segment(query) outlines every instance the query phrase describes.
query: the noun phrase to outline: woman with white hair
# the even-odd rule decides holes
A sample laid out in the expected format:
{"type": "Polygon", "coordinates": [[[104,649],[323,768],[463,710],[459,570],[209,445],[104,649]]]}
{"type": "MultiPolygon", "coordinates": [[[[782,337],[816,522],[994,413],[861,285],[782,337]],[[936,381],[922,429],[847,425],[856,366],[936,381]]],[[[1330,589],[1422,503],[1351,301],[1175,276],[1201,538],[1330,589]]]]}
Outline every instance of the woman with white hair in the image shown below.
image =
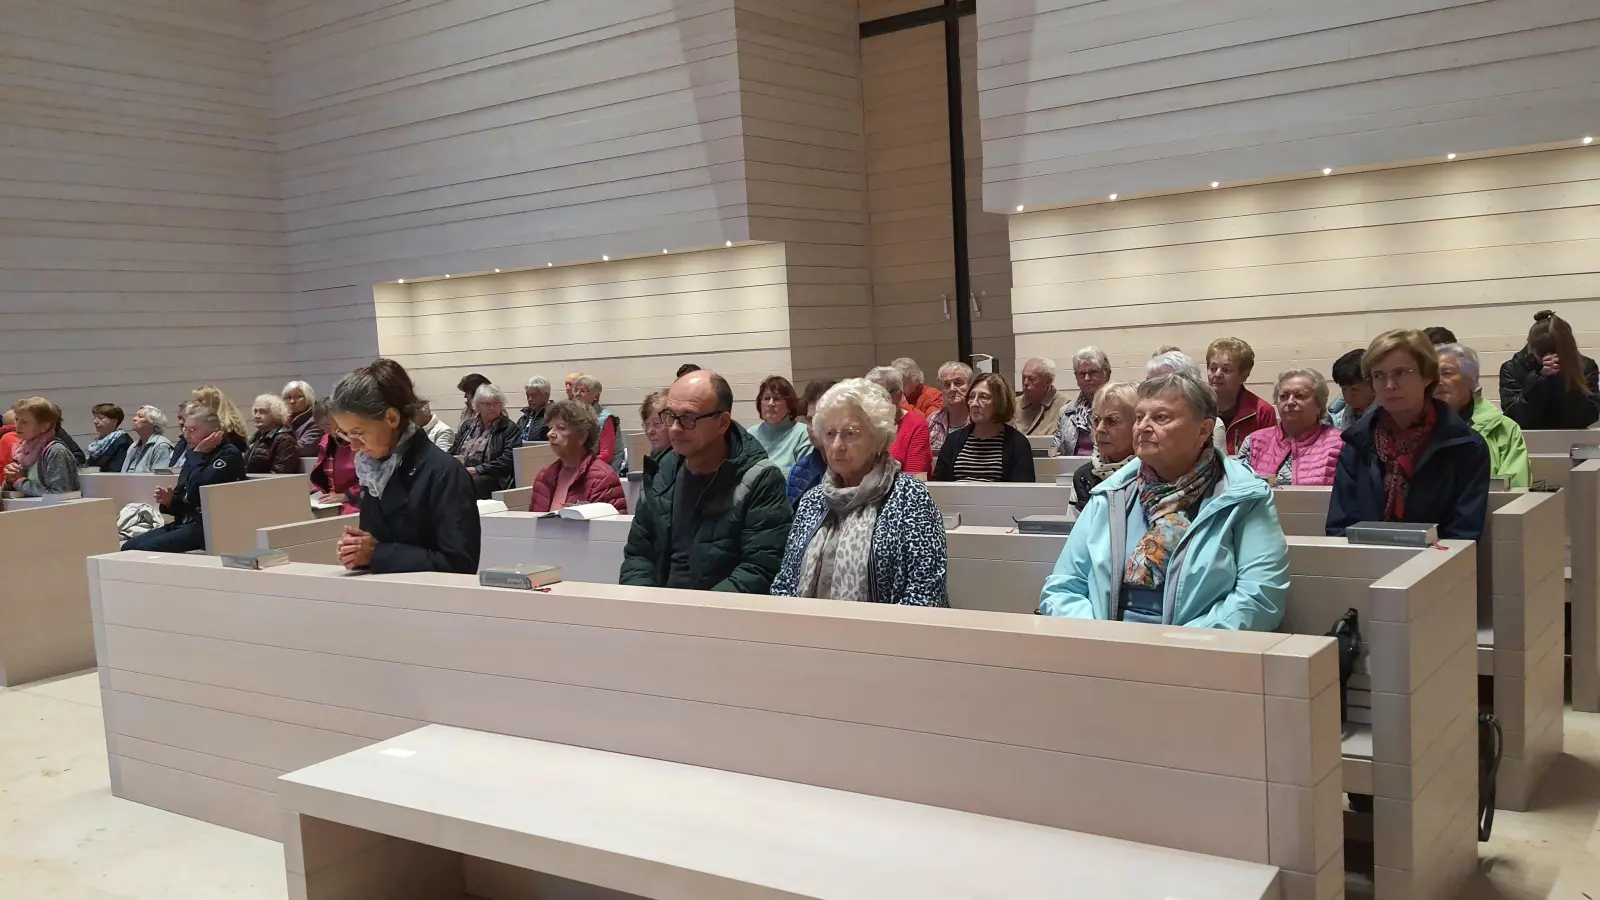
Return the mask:
{"type": "Polygon", "coordinates": [[[302,471],[299,451],[292,430],[288,427],[289,415],[288,406],[278,395],[262,394],[255,399],[252,409],[253,421],[257,429],[246,455],[246,469],[248,474],[294,474],[302,471]]]}
{"type": "Polygon", "coordinates": [[[298,457],[312,457],[318,455],[325,432],[313,414],[313,408],[317,399],[316,393],[307,381],[297,380],[286,384],[280,394],[288,409],[289,417],[286,424],[295,438],[298,457]]]}
{"type": "Polygon", "coordinates": [[[1204,382],[1176,374],[1149,379],[1139,386],[1134,433],[1137,458],[1095,488],[1041,594],[1040,614],[1164,625],[1270,631],[1281,623],[1289,586],[1288,552],[1270,488],[1247,467],[1224,456],[1212,443],[1213,421],[1220,415],[1214,393],[1204,382]]]}
{"type": "Polygon", "coordinates": [[[1492,404],[1482,398],[1480,383],[1480,367],[1478,355],[1474,350],[1459,343],[1447,343],[1434,347],[1439,358],[1438,383],[1434,391],[1434,398],[1443,402],[1469,423],[1484,440],[1490,452],[1490,477],[1507,479],[1511,488],[1528,488],[1530,483],[1530,462],[1527,445],[1521,426],[1492,404]]]}
{"type": "Polygon", "coordinates": [[[1057,452],[1059,456],[1087,456],[1094,451],[1094,439],[1091,421],[1095,396],[1100,389],[1110,381],[1112,371],[1108,356],[1096,346],[1090,346],[1079,350],[1073,357],[1074,374],[1080,393],[1073,401],[1062,407],[1055,433],[1057,452]]]}
{"type": "Polygon", "coordinates": [[[171,464],[174,444],[164,433],[168,421],[160,409],[147,405],[135,410],[129,430],[134,440],[129,448],[121,472],[126,473],[149,473],[156,469],[167,467],[171,464]]]}
{"type": "Polygon", "coordinates": [[[1311,368],[1292,368],[1279,374],[1273,395],[1277,423],[1245,435],[1237,457],[1273,487],[1304,486],[1327,486],[1333,483],[1343,442],[1342,431],[1326,421],[1330,389],[1323,375],[1311,368]]]}
{"type": "Polygon", "coordinates": [[[581,374],[571,381],[571,398],[594,407],[599,422],[600,432],[598,451],[599,459],[610,466],[619,476],[625,476],[629,472],[626,446],[620,440],[620,417],[601,404],[603,386],[599,379],[581,374]]]}
{"type": "Polygon", "coordinates": [[[902,378],[894,367],[879,366],[872,369],[866,374],[866,380],[884,389],[896,407],[896,435],[890,447],[890,455],[900,463],[905,472],[915,475],[928,475],[933,467],[930,434],[926,419],[921,413],[905,405],[902,378]]]}
{"type": "Polygon", "coordinates": [[[462,423],[450,452],[461,459],[471,477],[476,500],[490,500],[494,491],[512,488],[515,477],[513,451],[522,444],[518,425],[505,414],[505,394],[493,384],[483,384],[476,389],[472,399],[474,416],[462,423]]]}
{"type": "Polygon", "coordinates": [[[966,395],[976,374],[971,367],[960,361],[947,361],[940,366],[938,373],[943,399],[942,407],[928,419],[931,455],[936,461],[950,432],[967,426],[971,417],[966,395]]]}
{"type": "Polygon", "coordinates": [[[782,564],[770,594],[926,606],[949,606],[946,587],[947,549],[942,517],[924,484],[905,473],[889,451],[897,432],[897,406],[883,387],[860,378],[844,380],[827,391],[810,412],[813,438],[827,459],[828,468],[821,482],[803,496],[796,511],[782,564]]]}
{"type": "Polygon", "coordinates": [[[1095,396],[1091,422],[1094,439],[1094,448],[1090,460],[1079,467],[1073,477],[1073,505],[1080,513],[1086,508],[1092,490],[1134,459],[1133,425],[1137,403],[1137,385],[1125,382],[1113,382],[1102,386],[1095,396]]]}
{"type": "Polygon", "coordinates": [[[925,384],[925,377],[922,369],[914,359],[907,357],[894,359],[890,364],[901,376],[904,403],[930,420],[943,407],[944,398],[941,392],[925,384]]]}
{"type": "MultiPolygon", "coordinates": [[[[1191,357],[1176,348],[1162,350],[1147,362],[1145,378],[1148,379],[1170,374],[1181,374],[1203,384],[1207,384],[1207,377],[1205,372],[1191,357]]],[[[1225,452],[1226,444],[1226,426],[1219,415],[1214,427],[1214,442],[1219,449],[1225,452]]]]}

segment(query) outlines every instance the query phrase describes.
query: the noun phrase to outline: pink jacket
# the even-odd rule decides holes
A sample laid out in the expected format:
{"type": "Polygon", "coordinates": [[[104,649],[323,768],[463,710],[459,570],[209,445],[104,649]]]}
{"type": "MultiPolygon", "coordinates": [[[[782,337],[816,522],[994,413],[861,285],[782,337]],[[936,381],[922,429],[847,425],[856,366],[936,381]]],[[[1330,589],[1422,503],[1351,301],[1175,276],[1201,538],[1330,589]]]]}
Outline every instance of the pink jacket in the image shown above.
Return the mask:
{"type": "Polygon", "coordinates": [[[1331,426],[1322,425],[1295,441],[1289,441],[1281,427],[1264,428],[1250,433],[1250,460],[1252,467],[1258,474],[1269,478],[1277,473],[1286,458],[1292,453],[1292,485],[1297,486],[1328,486],[1334,482],[1338,458],[1344,444],[1341,431],[1331,426]]]}

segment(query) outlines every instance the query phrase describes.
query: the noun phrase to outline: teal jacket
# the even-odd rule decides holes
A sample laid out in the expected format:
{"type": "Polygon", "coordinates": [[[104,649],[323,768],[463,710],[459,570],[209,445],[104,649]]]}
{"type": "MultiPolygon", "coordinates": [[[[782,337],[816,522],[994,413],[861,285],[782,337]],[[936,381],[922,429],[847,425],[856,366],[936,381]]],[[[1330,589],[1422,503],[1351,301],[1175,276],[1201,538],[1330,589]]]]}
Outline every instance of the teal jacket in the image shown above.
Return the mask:
{"type": "MultiPolygon", "coordinates": [[[[1165,585],[1167,620],[1173,625],[1271,632],[1281,623],[1289,586],[1288,552],[1270,488],[1247,466],[1232,459],[1225,460],[1225,474],[1170,557],[1165,585]]],[[[1042,592],[1040,614],[1105,620],[1113,617],[1127,552],[1126,519],[1136,497],[1139,462],[1127,465],[1095,488],[1042,592]]]]}

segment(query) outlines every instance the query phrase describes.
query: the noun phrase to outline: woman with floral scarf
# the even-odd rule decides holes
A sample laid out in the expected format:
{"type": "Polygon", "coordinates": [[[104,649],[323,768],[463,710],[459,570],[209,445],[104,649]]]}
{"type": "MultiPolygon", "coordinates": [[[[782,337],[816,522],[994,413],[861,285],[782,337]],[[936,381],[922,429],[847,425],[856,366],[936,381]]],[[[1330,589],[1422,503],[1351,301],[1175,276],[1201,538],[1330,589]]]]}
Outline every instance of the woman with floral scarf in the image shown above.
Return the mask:
{"type": "Polygon", "coordinates": [[[1434,346],[1422,332],[1398,329],[1376,337],[1363,356],[1362,369],[1375,391],[1377,411],[1349,427],[1343,434],[1344,445],[1338,458],[1326,527],[1329,536],[1344,536],[1349,526],[1365,520],[1435,524],[1439,538],[1480,540],[1486,523],[1491,459],[1487,444],[1466,420],[1433,395],[1439,380],[1439,360],[1434,346]]]}
{"type": "Polygon", "coordinates": [[[1042,593],[1040,614],[1164,625],[1269,631],[1281,622],[1289,584],[1287,548],[1270,489],[1246,465],[1224,457],[1211,442],[1217,401],[1209,386],[1185,375],[1171,374],[1149,379],[1139,386],[1133,434],[1136,457],[1094,488],[1042,593]]]}

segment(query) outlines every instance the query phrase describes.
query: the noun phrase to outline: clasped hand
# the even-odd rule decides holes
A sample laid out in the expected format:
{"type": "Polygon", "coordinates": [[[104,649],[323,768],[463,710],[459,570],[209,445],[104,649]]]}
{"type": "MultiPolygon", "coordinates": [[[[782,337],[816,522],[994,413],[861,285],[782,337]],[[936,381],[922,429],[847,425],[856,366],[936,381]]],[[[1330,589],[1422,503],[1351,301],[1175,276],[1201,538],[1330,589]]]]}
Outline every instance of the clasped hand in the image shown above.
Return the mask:
{"type": "Polygon", "coordinates": [[[338,544],[338,555],[340,564],[347,569],[353,570],[369,566],[378,541],[371,535],[356,528],[346,526],[338,544]]]}

